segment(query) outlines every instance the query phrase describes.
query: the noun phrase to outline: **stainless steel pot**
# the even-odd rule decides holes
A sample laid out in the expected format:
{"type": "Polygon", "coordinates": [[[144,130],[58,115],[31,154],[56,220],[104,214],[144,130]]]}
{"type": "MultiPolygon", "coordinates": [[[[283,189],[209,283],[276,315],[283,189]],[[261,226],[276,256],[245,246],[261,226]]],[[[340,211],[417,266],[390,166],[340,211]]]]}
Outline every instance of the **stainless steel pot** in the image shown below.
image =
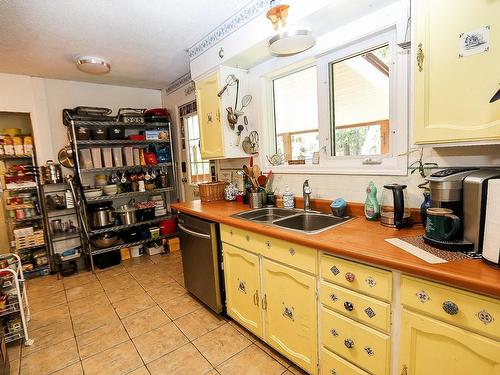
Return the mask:
{"type": "Polygon", "coordinates": [[[129,204],[121,206],[115,211],[115,214],[119,219],[122,225],[124,225],[135,224],[137,220],[136,217],[136,208],[132,205],[129,204]]]}
{"type": "Polygon", "coordinates": [[[113,207],[109,205],[104,206],[100,206],[94,207],[90,210],[90,224],[92,228],[101,228],[108,227],[114,225],[114,217],[115,211],[113,207]]]}
{"type": "Polygon", "coordinates": [[[115,233],[111,232],[109,232],[96,236],[92,241],[95,246],[99,248],[104,248],[109,247],[115,245],[118,241],[118,237],[115,233]]]}
{"type": "Polygon", "coordinates": [[[45,184],[55,184],[63,182],[62,171],[60,164],[56,164],[55,162],[51,160],[47,160],[47,164],[46,165],[41,167],[43,175],[43,179],[45,184]]]}

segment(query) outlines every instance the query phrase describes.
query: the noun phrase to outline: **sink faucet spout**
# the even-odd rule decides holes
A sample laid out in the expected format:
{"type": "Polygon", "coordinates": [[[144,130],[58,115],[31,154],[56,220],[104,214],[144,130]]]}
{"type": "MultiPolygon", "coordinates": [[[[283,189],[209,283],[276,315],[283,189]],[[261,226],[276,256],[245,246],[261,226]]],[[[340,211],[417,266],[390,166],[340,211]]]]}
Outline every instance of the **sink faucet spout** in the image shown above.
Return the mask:
{"type": "Polygon", "coordinates": [[[312,189],[310,188],[308,180],[306,179],[303,184],[303,195],[304,207],[304,211],[309,211],[310,209],[310,196],[312,192],[312,189]]]}

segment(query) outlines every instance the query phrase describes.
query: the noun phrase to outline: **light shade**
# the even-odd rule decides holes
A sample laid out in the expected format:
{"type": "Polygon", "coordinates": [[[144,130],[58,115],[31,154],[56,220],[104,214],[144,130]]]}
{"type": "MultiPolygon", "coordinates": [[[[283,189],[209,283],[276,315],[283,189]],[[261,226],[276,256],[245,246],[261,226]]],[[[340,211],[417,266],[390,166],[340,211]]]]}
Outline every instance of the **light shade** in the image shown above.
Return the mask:
{"type": "Polygon", "coordinates": [[[311,31],[307,29],[297,29],[285,31],[274,36],[269,41],[269,48],[271,53],[276,56],[290,56],[304,51],[311,48],[315,45],[315,39],[313,36],[311,31]]]}
{"type": "Polygon", "coordinates": [[[93,74],[104,74],[109,72],[111,68],[109,63],[103,59],[98,57],[90,56],[78,56],[75,61],[78,69],[86,73],[93,74]]]}

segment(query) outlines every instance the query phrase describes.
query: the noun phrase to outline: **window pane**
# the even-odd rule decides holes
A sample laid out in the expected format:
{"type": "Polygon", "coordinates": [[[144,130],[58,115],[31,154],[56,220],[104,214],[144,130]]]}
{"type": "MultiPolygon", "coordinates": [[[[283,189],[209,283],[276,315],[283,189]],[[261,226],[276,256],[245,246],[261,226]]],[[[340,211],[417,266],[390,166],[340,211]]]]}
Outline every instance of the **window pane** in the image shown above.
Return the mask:
{"type": "Polygon", "coordinates": [[[389,153],[389,71],[390,51],[389,46],[384,46],[331,64],[333,119],[335,141],[334,146],[334,154],[338,156],[355,155],[381,155],[389,153]]]}
{"type": "Polygon", "coordinates": [[[274,100],[275,122],[277,146],[277,152],[283,153],[286,160],[295,159],[299,156],[305,156],[307,160],[312,158],[312,152],[319,150],[319,143],[317,135],[318,127],[318,107],[316,66],[291,74],[273,81],[274,91],[274,100]]]}

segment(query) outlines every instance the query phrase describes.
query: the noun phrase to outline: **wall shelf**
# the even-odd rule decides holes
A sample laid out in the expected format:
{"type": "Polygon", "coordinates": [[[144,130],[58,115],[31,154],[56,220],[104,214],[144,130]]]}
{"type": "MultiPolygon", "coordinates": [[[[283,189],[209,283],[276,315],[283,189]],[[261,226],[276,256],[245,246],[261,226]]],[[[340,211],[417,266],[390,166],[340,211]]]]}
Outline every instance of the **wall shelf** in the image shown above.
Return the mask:
{"type": "Polygon", "coordinates": [[[144,169],[155,168],[168,167],[172,165],[172,163],[168,162],[170,163],[159,163],[155,165],[139,165],[127,166],[117,167],[97,168],[93,168],[81,169],[81,173],[93,173],[104,172],[123,171],[133,169],[144,169]]]}

